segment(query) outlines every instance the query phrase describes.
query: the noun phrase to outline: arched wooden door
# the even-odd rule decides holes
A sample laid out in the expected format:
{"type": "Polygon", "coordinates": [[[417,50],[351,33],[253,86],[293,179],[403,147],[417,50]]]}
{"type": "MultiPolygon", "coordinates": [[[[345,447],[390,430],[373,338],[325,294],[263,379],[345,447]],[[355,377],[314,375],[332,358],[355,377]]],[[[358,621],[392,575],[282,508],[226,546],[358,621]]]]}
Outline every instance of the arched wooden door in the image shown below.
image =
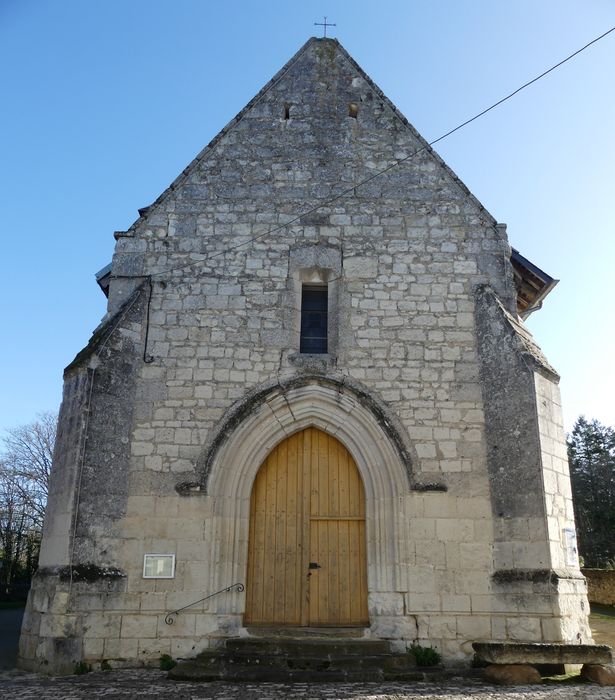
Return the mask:
{"type": "Polygon", "coordinates": [[[363,626],[368,624],[365,519],[365,499],[363,483],[353,458],[340,442],[326,433],[314,428],[308,428],[286,439],[273,450],[260,468],[254,483],[251,496],[245,624],[305,626],[363,626]]]}

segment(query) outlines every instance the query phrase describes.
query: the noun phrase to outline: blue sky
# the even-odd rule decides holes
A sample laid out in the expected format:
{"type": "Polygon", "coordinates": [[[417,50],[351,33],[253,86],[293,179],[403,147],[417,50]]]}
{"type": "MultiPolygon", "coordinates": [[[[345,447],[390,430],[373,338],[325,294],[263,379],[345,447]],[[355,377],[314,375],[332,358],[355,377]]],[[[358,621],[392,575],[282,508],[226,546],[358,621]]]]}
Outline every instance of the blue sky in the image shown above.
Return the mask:
{"type": "MultiPolygon", "coordinates": [[[[419,1],[209,2],[205,0],[0,0],[0,194],[3,261],[0,294],[3,333],[0,345],[0,430],[31,421],[40,410],[56,410],[61,398],[62,370],[86,342],[105,311],[105,299],[95,283],[93,274],[111,260],[114,230],[126,229],[137,216],[137,208],[149,204],[311,35],[321,35],[313,23],[326,15],[338,25],[332,32],[428,141],[434,139],[498,99],[615,24],[615,4],[609,0],[419,1]]],[[[560,374],[567,428],[580,413],[615,425],[614,331],[615,273],[615,145],[615,33],[490,114],[437,145],[440,154],[498,221],[507,223],[511,244],[561,282],[528,325],[560,374]]]]}

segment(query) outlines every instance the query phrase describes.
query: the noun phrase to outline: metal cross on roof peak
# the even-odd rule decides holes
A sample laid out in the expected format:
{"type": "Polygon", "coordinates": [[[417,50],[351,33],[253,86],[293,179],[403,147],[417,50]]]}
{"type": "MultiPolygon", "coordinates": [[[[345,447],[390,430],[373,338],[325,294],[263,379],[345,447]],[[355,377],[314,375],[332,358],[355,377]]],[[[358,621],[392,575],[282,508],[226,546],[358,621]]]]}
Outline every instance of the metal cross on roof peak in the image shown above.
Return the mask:
{"type": "Polygon", "coordinates": [[[323,26],[324,34],[324,38],[328,37],[327,36],[327,27],[334,27],[337,25],[334,23],[327,23],[327,18],[328,17],[324,16],[324,23],[314,23],[315,26],[323,26]]]}

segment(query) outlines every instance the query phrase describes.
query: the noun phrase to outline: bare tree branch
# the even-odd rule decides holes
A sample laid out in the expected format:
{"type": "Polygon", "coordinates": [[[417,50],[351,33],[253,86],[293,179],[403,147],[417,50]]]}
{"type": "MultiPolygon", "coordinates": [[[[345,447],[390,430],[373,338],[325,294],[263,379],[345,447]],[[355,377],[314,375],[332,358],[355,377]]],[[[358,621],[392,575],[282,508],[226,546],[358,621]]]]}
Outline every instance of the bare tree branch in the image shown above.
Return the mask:
{"type": "Polygon", "coordinates": [[[46,504],[56,430],[57,416],[51,413],[40,413],[32,423],[8,430],[3,440],[4,448],[0,456],[0,583],[4,591],[8,592],[14,579],[28,580],[36,566],[46,504]]]}

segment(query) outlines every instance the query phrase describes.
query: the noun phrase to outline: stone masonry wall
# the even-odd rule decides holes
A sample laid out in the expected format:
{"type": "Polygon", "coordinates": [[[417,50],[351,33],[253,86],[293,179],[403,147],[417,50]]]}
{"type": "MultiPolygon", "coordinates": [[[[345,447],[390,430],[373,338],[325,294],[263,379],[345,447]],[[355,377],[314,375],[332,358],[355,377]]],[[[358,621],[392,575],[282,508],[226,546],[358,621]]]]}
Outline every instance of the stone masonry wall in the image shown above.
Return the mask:
{"type": "Polygon", "coordinates": [[[583,575],[586,577],[588,589],[588,598],[590,602],[611,606],[615,605],[615,570],[604,570],[587,568],[582,570],[583,575]]]}

